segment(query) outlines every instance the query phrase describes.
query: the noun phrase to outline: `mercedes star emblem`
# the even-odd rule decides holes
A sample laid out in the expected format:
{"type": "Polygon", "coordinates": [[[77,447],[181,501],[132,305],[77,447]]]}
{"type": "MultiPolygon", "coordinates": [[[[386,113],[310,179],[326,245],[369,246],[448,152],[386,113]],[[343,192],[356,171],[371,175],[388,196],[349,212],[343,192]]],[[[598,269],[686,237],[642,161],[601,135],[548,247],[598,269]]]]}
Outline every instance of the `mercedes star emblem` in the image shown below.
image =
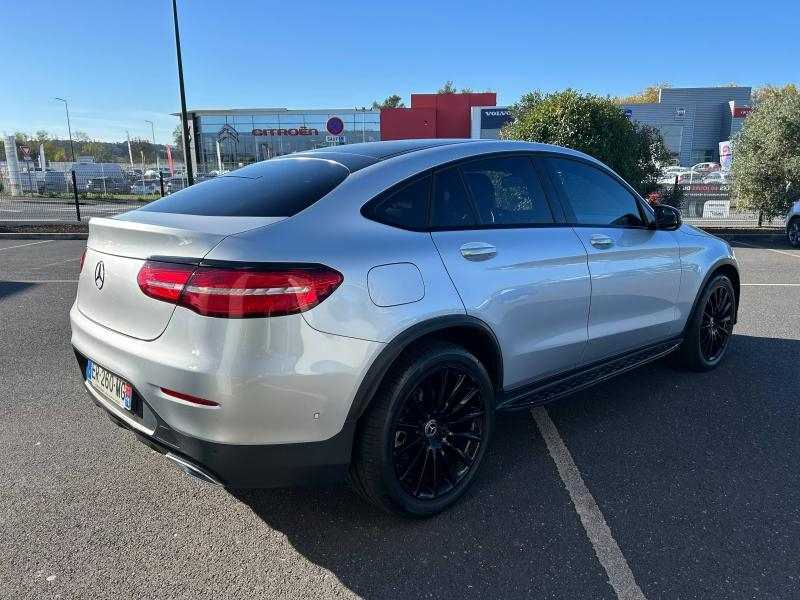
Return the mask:
{"type": "Polygon", "coordinates": [[[99,291],[103,288],[105,276],[105,269],[103,261],[99,261],[96,265],[94,275],[94,281],[99,291]]]}

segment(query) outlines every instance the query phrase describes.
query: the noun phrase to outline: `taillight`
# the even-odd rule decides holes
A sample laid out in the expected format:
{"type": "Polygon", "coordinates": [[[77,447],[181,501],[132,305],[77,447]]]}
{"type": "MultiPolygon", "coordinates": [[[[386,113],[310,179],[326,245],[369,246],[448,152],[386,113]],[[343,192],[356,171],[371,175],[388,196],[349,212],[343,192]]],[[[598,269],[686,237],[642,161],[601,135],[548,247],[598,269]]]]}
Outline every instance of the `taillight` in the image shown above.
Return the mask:
{"type": "Polygon", "coordinates": [[[196,267],[192,265],[151,261],[146,261],[137,275],[137,283],[145,294],[156,299],[173,303],[177,301],[185,284],[196,267]]]}
{"type": "Polygon", "coordinates": [[[326,267],[290,267],[259,271],[185,265],[147,261],[138,275],[139,286],[147,296],[169,302],[174,302],[203,316],[229,318],[272,317],[299,313],[313,308],[333,293],[343,280],[342,274],[326,267]]]}
{"type": "Polygon", "coordinates": [[[80,258],[79,267],[79,274],[83,272],[82,271],[84,264],[86,256],[87,250],[87,248],[84,248],[83,252],[80,258]]]}

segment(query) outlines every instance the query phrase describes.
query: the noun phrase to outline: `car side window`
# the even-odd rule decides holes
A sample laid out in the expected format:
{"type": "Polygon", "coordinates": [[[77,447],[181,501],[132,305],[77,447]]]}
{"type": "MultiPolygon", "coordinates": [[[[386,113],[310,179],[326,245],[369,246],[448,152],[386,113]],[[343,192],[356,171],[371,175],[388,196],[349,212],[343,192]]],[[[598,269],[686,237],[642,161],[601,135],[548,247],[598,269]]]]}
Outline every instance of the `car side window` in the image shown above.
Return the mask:
{"type": "Polygon", "coordinates": [[[456,167],[451,167],[435,174],[431,212],[431,227],[470,227],[475,225],[475,218],[460,175],[456,167]]]}
{"type": "Polygon", "coordinates": [[[430,187],[430,176],[425,176],[377,198],[366,205],[362,211],[365,217],[389,225],[406,229],[417,230],[426,230],[428,223],[428,211],[430,187]]]}
{"type": "Polygon", "coordinates": [[[475,205],[481,225],[533,225],[554,223],[554,219],[531,159],[523,156],[507,156],[467,162],[460,166],[475,205]]]}
{"type": "Polygon", "coordinates": [[[580,161],[549,157],[548,161],[574,215],[574,223],[581,225],[608,226],[646,226],[639,205],[632,193],[611,176],[599,169],[580,161]]]}

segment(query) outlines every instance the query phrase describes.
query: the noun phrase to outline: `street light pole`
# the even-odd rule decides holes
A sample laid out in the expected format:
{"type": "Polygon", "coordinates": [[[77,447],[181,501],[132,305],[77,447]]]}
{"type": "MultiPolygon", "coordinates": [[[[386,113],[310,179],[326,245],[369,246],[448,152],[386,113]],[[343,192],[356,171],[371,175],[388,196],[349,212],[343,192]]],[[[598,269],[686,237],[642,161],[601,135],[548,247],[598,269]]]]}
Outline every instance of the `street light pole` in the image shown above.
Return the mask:
{"type": "Polygon", "coordinates": [[[188,186],[193,185],[194,179],[191,159],[190,154],[190,140],[188,128],[188,120],[186,104],[181,52],[179,31],[177,7],[176,0],[172,0],[177,60],[179,82],[181,106],[181,126],[183,133],[184,157],[188,186]]]}
{"type": "Polygon", "coordinates": [[[151,130],[154,149],[155,157],[156,157],[157,169],[160,174],[160,163],[159,156],[156,144],[154,130],[154,123],[149,120],[144,120],[151,125],[151,130]]]}
{"type": "Polygon", "coordinates": [[[56,100],[64,102],[65,106],[67,122],[68,126],[68,132],[70,144],[71,152],[72,162],[75,163],[75,158],[74,147],[72,138],[71,133],[71,128],[69,116],[68,105],[67,100],[61,98],[55,97],[56,100]]]}

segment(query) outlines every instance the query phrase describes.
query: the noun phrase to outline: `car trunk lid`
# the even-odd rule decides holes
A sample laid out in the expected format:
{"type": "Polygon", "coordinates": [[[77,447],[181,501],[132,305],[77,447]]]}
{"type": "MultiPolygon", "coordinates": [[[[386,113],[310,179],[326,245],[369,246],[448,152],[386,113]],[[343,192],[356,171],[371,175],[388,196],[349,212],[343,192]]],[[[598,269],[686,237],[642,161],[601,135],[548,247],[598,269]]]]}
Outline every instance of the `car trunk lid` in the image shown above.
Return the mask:
{"type": "Polygon", "coordinates": [[[134,211],[115,218],[94,218],[90,221],[86,255],[82,272],[79,278],[77,309],[88,318],[112,330],[138,339],[151,340],[157,338],[165,329],[175,309],[174,305],[153,299],[142,292],[137,282],[137,274],[147,259],[197,263],[226,236],[282,221],[285,217],[233,217],[205,216],[139,211],[134,211]]]}

